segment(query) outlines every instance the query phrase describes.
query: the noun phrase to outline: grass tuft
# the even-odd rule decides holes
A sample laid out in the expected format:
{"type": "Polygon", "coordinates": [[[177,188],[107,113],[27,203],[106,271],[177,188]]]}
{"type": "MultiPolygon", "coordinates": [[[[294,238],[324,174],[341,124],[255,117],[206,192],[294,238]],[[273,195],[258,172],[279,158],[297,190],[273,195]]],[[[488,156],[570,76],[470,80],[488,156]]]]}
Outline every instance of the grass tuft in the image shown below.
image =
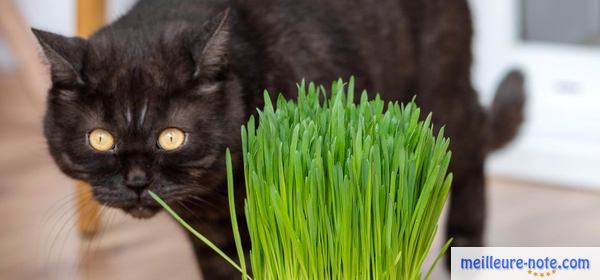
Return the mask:
{"type": "Polygon", "coordinates": [[[253,118],[242,129],[243,162],[247,195],[245,209],[252,246],[250,256],[255,279],[421,279],[421,269],[437,230],[437,223],[449,190],[452,176],[446,174],[450,160],[449,141],[443,137],[443,129],[434,136],[430,116],[420,121],[420,110],[413,102],[403,105],[392,103],[385,104],[378,96],[370,101],[364,91],[355,105],[353,79],[347,86],[339,79],[331,87],[328,98],[324,88],[302,82],[299,86],[297,101],[289,101],[280,96],[275,107],[265,91],[265,107],[259,114],[260,121],[257,127],[253,118]]]}
{"type": "MultiPolygon", "coordinates": [[[[347,86],[340,79],[332,84],[328,94],[324,88],[303,82],[299,85],[297,101],[289,101],[280,96],[274,105],[265,91],[265,108],[260,110],[258,126],[252,117],[242,129],[242,148],[246,193],[245,212],[251,240],[250,259],[254,278],[263,280],[280,279],[422,279],[422,267],[437,230],[437,223],[448,194],[452,178],[448,171],[451,154],[448,150],[449,140],[443,137],[443,128],[434,136],[430,113],[424,120],[420,119],[420,110],[413,101],[405,105],[394,103],[385,104],[378,96],[371,101],[363,91],[358,103],[354,102],[354,81],[350,80],[347,86]]],[[[234,218],[232,157],[227,150],[228,184],[231,214],[234,218]]],[[[246,277],[246,268],[236,220],[233,224],[241,265],[233,264],[246,277]]],[[[448,242],[438,256],[436,262],[448,246],[448,242]]],[[[424,278],[429,276],[432,266],[424,278]]]]}

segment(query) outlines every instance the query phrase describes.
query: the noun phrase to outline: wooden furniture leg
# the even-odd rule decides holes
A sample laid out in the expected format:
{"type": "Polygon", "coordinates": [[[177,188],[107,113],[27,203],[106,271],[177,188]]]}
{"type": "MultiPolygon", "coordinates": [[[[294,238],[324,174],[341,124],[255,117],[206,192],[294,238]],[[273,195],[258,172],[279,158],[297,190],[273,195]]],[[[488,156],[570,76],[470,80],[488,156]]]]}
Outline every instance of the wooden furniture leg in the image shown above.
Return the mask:
{"type": "Polygon", "coordinates": [[[76,196],[77,196],[76,203],[77,219],[78,227],[80,234],[84,237],[91,237],[95,236],[98,232],[100,227],[100,217],[99,213],[100,205],[96,201],[92,199],[91,187],[87,184],[83,182],[77,182],[75,186],[76,196]]]}
{"type": "MultiPolygon", "coordinates": [[[[100,225],[100,206],[96,201],[91,198],[91,186],[83,182],[77,182],[76,184],[78,221],[78,226],[80,234],[85,237],[92,237],[99,232],[100,225]]],[[[77,0],[77,34],[81,37],[88,37],[105,23],[105,0],[77,0]]]]}

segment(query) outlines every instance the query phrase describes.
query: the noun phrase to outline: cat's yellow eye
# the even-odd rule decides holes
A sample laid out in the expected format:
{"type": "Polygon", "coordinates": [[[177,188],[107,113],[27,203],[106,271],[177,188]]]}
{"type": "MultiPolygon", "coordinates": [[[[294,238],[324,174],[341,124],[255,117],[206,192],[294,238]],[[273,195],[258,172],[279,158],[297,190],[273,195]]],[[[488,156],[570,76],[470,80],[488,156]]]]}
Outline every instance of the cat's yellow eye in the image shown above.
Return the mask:
{"type": "Polygon", "coordinates": [[[185,134],[182,130],[175,128],[166,128],[159,134],[158,141],[158,145],[160,148],[168,151],[177,149],[183,145],[185,138],[185,134]]]}
{"type": "Polygon", "coordinates": [[[89,133],[88,138],[89,143],[92,148],[98,151],[106,151],[111,150],[114,146],[114,139],[112,135],[108,131],[98,128],[93,130],[89,133]]]}

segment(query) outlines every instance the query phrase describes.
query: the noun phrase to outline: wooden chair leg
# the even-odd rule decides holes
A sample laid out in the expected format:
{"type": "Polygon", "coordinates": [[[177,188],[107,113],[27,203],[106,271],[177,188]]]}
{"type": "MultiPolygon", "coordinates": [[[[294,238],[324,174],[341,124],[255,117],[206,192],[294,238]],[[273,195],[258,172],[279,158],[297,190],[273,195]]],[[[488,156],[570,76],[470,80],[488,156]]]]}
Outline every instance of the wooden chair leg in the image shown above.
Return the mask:
{"type": "MultiPolygon", "coordinates": [[[[91,186],[82,182],[76,183],[76,190],[78,199],[78,225],[80,234],[85,237],[93,237],[99,231],[100,225],[100,206],[95,200],[91,199],[91,186]]],[[[87,37],[102,26],[105,22],[105,9],[106,5],[105,0],[77,0],[76,4],[77,10],[77,35],[83,37],[87,37]]]]}
{"type": "Polygon", "coordinates": [[[83,182],[76,182],[76,191],[77,201],[76,203],[77,207],[76,211],[78,216],[77,221],[80,234],[85,237],[91,237],[95,236],[98,232],[100,227],[100,204],[93,200],[91,191],[91,186],[83,182]]]}

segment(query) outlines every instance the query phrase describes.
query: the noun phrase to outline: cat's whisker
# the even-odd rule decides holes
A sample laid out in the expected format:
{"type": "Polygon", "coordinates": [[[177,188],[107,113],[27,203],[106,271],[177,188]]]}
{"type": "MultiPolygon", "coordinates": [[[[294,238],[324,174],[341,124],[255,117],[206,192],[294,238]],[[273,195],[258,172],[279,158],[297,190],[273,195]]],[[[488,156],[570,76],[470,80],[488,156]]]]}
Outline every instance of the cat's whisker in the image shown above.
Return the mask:
{"type": "MultiPolygon", "coordinates": [[[[74,205],[77,197],[75,193],[71,193],[66,195],[52,204],[41,218],[41,228],[45,229],[49,227],[48,231],[42,229],[39,233],[38,242],[38,247],[40,251],[39,256],[48,256],[50,253],[50,249],[46,247],[49,245],[49,241],[48,237],[53,235],[53,234],[57,234],[58,227],[62,220],[70,213],[74,212],[74,205]],[[44,252],[43,248],[48,249],[44,252]]],[[[56,237],[59,235],[54,235],[56,237]]]]}
{"type": "Polygon", "coordinates": [[[75,211],[70,212],[66,211],[64,217],[66,218],[65,222],[60,222],[61,220],[54,223],[53,229],[55,228],[59,230],[55,233],[51,230],[45,242],[45,246],[46,250],[44,264],[44,270],[48,271],[52,271],[51,267],[54,266],[56,261],[60,261],[60,255],[55,250],[56,245],[59,240],[62,236],[60,234],[66,226],[68,221],[72,219],[75,215],[75,211]],[[60,227],[57,226],[62,223],[60,227]]]}
{"type": "Polygon", "coordinates": [[[73,207],[67,207],[55,222],[50,231],[49,235],[54,237],[54,238],[50,245],[49,249],[49,253],[51,254],[57,242],[63,231],[69,222],[73,220],[77,215],[77,209],[86,202],[89,200],[84,201],[78,201],[74,203],[73,207]]]}
{"type": "Polygon", "coordinates": [[[221,210],[219,206],[213,202],[204,199],[198,196],[193,195],[193,192],[188,192],[182,191],[184,192],[180,192],[173,194],[169,195],[170,200],[177,201],[185,203],[192,203],[198,206],[206,207],[207,206],[217,210],[221,210]]]}
{"type": "Polygon", "coordinates": [[[83,250],[82,259],[83,266],[86,273],[90,272],[89,266],[98,252],[98,249],[102,246],[101,242],[104,236],[110,228],[111,222],[112,217],[114,217],[115,212],[110,210],[111,204],[110,202],[101,206],[99,212],[99,216],[103,217],[108,214],[103,221],[104,222],[101,231],[96,235],[89,237],[86,244],[86,248],[83,250]]]}
{"type": "Polygon", "coordinates": [[[198,214],[197,212],[193,211],[183,203],[180,201],[176,201],[177,205],[178,205],[195,218],[195,219],[202,220],[202,219],[198,214]]]}
{"type": "Polygon", "coordinates": [[[77,198],[76,193],[71,193],[60,199],[56,202],[52,204],[52,206],[48,208],[46,212],[41,219],[42,223],[41,227],[44,228],[48,225],[49,222],[53,220],[54,217],[60,217],[72,210],[73,205],[77,198]]]}
{"type": "Polygon", "coordinates": [[[86,193],[82,195],[82,194],[76,192],[72,192],[55,201],[47,210],[46,213],[43,217],[43,220],[46,220],[52,218],[52,216],[62,210],[65,206],[69,205],[73,206],[73,202],[77,201],[77,199],[84,198],[82,199],[88,200],[93,197],[92,196],[91,192],[90,194],[86,193]]]}
{"type": "MultiPolygon", "coordinates": [[[[86,209],[87,211],[82,212],[78,213],[76,210],[80,208],[83,204],[89,203],[91,201],[91,197],[83,200],[78,201],[73,209],[71,213],[68,212],[69,208],[65,213],[67,215],[63,215],[63,219],[62,224],[57,232],[56,232],[48,250],[46,265],[47,266],[53,261],[61,260],[64,252],[65,247],[68,242],[69,234],[77,225],[77,221],[73,221],[75,217],[79,214],[86,215],[84,214],[89,214],[90,208],[86,209]],[[56,250],[56,247],[60,239],[62,244],[60,250],[56,250]],[[72,221],[72,224],[68,226],[68,222],[72,221]],[[55,258],[55,260],[52,259],[55,258]]],[[[59,220],[57,224],[61,221],[59,220]]]]}
{"type": "Polygon", "coordinates": [[[200,207],[209,207],[215,210],[221,210],[223,209],[216,204],[207,200],[203,199],[199,197],[192,196],[188,196],[187,198],[186,196],[186,202],[188,202],[200,207]]]}

